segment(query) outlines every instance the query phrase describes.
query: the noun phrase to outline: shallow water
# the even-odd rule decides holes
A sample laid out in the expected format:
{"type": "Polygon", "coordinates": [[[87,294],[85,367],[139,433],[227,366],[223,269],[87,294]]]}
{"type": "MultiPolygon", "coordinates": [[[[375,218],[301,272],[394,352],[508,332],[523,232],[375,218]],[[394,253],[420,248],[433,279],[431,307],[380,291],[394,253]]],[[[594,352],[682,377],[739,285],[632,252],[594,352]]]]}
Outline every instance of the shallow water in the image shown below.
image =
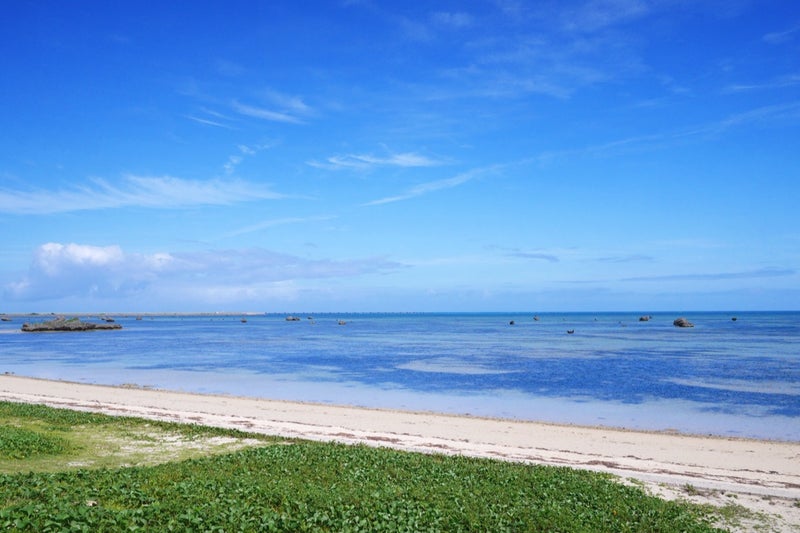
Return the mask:
{"type": "Polygon", "coordinates": [[[649,322],[639,322],[636,313],[554,314],[506,314],[325,314],[290,322],[281,315],[248,316],[245,324],[236,316],[200,316],[116,317],[123,330],[79,333],[26,334],[19,332],[22,319],[0,323],[0,371],[29,376],[106,384],[132,384],[185,391],[416,410],[558,422],[800,441],[800,313],[694,313],[687,316],[696,326],[687,330],[671,325],[677,314],[655,314],[649,322]]]}

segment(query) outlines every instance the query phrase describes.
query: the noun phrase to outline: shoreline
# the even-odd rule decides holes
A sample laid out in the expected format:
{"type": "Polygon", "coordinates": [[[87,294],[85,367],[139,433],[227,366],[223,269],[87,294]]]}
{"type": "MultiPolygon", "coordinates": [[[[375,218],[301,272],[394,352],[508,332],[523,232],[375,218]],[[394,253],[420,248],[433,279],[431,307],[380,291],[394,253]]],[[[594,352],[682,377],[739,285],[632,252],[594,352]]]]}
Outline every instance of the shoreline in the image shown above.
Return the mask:
{"type": "Polygon", "coordinates": [[[578,428],[590,431],[641,434],[646,435],[734,441],[796,445],[800,448],[800,440],[794,440],[774,438],[765,438],[684,431],[676,429],[651,429],[598,424],[588,424],[564,422],[464,413],[420,409],[387,407],[374,407],[343,403],[339,404],[327,402],[272,398],[239,394],[188,391],[179,389],[172,389],[134,383],[107,384],[29,376],[7,373],[0,375],[0,401],[7,391],[4,387],[3,378],[11,378],[52,384],[56,383],[81,387],[95,387],[105,389],[148,392],[211,399],[215,398],[225,402],[230,400],[280,405],[284,404],[323,409],[350,410],[367,414],[393,413],[424,417],[426,416],[484,421],[491,423],[529,424],[535,426],[561,428],[578,428]]]}
{"type": "MultiPolygon", "coordinates": [[[[0,399],[130,415],[240,428],[259,432],[274,431],[275,435],[321,440],[384,443],[403,449],[418,449],[532,462],[566,463],[595,470],[643,472],[654,469],[641,466],[637,461],[670,463],[670,456],[682,455],[689,460],[692,453],[701,455],[689,462],[700,464],[699,457],[711,459],[714,451],[730,455],[744,450],[748,455],[745,465],[729,464],[732,458],[709,463],[724,470],[739,470],[740,474],[733,476],[739,484],[757,486],[767,484],[764,479],[743,475],[746,471],[759,472],[753,460],[767,461],[766,452],[786,452],[771,455],[774,468],[760,472],[769,476],[788,476],[786,480],[771,479],[769,485],[790,487],[791,496],[800,497],[800,442],[679,433],[672,431],[641,430],[600,426],[588,426],[419,411],[360,407],[215,394],[204,394],[149,388],[136,385],[100,385],[3,374],[0,378],[0,399]],[[582,462],[578,456],[617,456],[613,449],[631,446],[661,448],[662,457],[640,458],[634,455],[622,456],[617,464],[591,459],[582,462]],[[585,436],[592,444],[579,440],[563,442],[559,438],[585,436]],[[596,441],[608,441],[609,445],[597,450],[596,441]],[[561,443],[557,450],[541,444],[561,443]],[[427,426],[422,422],[437,422],[427,426]],[[680,448],[671,450],[678,443],[680,448]]],[[[682,475],[694,479],[697,474],[666,468],[665,475],[682,475]]]]}
{"type": "Polygon", "coordinates": [[[800,528],[800,442],[764,440],[572,425],[414,411],[368,408],[160,390],[136,386],[107,386],[0,374],[0,400],[48,405],[54,407],[236,429],[291,438],[389,447],[405,451],[459,455],[545,465],[570,467],[611,474],[647,487],[650,492],[664,498],[683,498],[716,505],[737,504],[774,517],[781,524],[800,528]]]}

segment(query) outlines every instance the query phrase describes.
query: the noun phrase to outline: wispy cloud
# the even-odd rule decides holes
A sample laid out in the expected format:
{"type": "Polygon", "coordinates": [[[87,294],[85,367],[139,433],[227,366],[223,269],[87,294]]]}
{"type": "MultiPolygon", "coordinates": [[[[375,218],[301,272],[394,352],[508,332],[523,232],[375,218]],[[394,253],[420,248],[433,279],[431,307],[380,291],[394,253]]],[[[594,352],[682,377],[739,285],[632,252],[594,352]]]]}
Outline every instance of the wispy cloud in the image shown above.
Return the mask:
{"type": "Polygon", "coordinates": [[[214,67],[217,73],[223,76],[230,77],[238,77],[246,73],[247,69],[243,66],[235,62],[221,59],[214,62],[214,67]]]}
{"type": "Polygon", "coordinates": [[[641,0],[591,0],[581,3],[576,7],[562,10],[559,14],[563,27],[570,31],[593,32],[641,18],[650,14],[653,10],[654,3],[641,0]]]}
{"type": "Polygon", "coordinates": [[[432,22],[437,25],[442,27],[456,29],[463,29],[473,26],[475,22],[475,18],[467,12],[450,12],[440,11],[432,14],[431,17],[432,22]]]}
{"type": "Polygon", "coordinates": [[[543,261],[555,263],[560,261],[558,254],[540,250],[524,250],[516,248],[508,249],[505,254],[506,256],[520,259],[529,260],[543,261]]]}
{"type": "Polygon", "coordinates": [[[676,142],[683,142],[693,139],[700,139],[722,134],[733,129],[760,123],[766,124],[786,120],[800,120],[800,101],[759,107],[730,115],[722,119],[671,131],[658,132],[609,141],[604,143],[578,148],[543,152],[527,161],[547,161],[560,158],[584,155],[599,156],[617,153],[626,150],[639,150],[660,147],[676,142]]]}
{"type": "Polygon", "coordinates": [[[283,111],[297,115],[306,116],[312,115],[314,112],[312,108],[304,102],[302,98],[295,95],[289,95],[273,90],[270,89],[263,91],[262,96],[264,99],[283,111]]]}
{"type": "Polygon", "coordinates": [[[232,175],[235,171],[237,166],[243,161],[243,157],[240,155],[231,155],[223,166],[224,170],[227,175],[232,175]]]}
{"type": "Polygon", "coordinates": [[[335,216],[322,215],[310,217],[289,217],[276,219],[266,220],[240,228],[225,234],[225,237],[232,237],[261,231],[275,227],[293,224],[300,224],[312,222],[320,222],[335,219],[335,216]]]}
{"type": "Polygon", "coordinates": [[[85,184],[57,189],[34,189],[24,190],[0,189],[0,213],[21,214],[48,214],[78,211],[132,207],[157,208],[185,208],[197,206],[224,205],[257,200],[284,198],[262,185],[236,180],[210,180],[206,181],[188,180],[172,177],[152,177],[126,176],[117,184],[101,179],[88,180],[85,184]]]}
{"type": "Polygon", "coordinates": [[[767,33],[763,36],[763,40],[768,43],[774,45],[783,44],[791,41],[798,35],[800,35],[800,24],[785,30],[767,33]]]}
{"type": "Polygon", "coordinates": [[[237,101],[232,102],[232,107],[237,113],[251,117],[276,122],[297,124],[301,124],[303,121],[298,117],[286,112],[272,110],[266,108],[243,104],[237,101]]]}
{"type": "Polygon", "coordinates": [[[313,115],[313,109],[309,106],[298,96],[288,95],[272,90],[265,90],[260,93],[259,100],[265,101],[266,105],[261,104],[257,105],[246,104],[234,99],[231,103],[231,108],[237,113],[241,115],[268,121],[293,124],[303,124],[307,118],[313,115]]]}
{"type": "Polygon", "coordinates": [[[783,268],[764,268],[755,270],[737,272],[703,273],[676,274],[668,275],[643,276],[624,278],[620,281],[634,282],[645,281],[710,281],[740,279],[751,279],[768,278],[792,276],[796,274],[796,270],[783,268]]]}
{"type": "Polygon", "coordinates": [[[225,129],[232,130],[237,129],[229,123],[234,121],[228,116],[224,114],[206,107],[202,107],[194,113],[184,115],[184,118],[195,122],[199,124],[225,129]]]}
{"type": "Polygon", "coordinates": [[[237,168],[246,158],[255,156],[260,152],[272,148],[274,145],[270,143],[261,143],[263,144],[249,145],[241,144],[237,146],[238,152],[229,156],[227,162],[222,166],[227,176],[235,174],[237,168]]]}
{"type": "Polygon", "coordinates": [[[624,263],[651,262],[655,259],[651,256],[642,254],[630,254],[626,255],[610,256],[602,257],[598,258],[597,261],[607,263],[616,263],[620,264],[624,263]]]}
{"type": "Polygon", "coordinates": [[[385,156],[376,156],[369,154],[351,154],[332,156],[328,158],[323,162],[312,161],[308,163],[310,166],[332,170],[351,169],[365,170],[377,167],[431,167],[444,164],[443,161],[431,158],[426,156],[411,152],[392,154],[385,156]]]}
{"type": "Polygon", "coordinates": [[[800,74],[790,74],[760,83],[731,85],[723,89],[723,93],[734,93],[747,92],[761,90],[767,90],[780,89],[800,85],[800,74]]]}
{"type": "Polygon", "coordinates": [[[760,107],[732,115],[715,123],[710,123],[699,127],[694,130],[687,130],[684,134],[715,133],[721,133],[729,129],[759,123],[765,123],[788,119],[797,120],[800,116],[800,101],[795,101],[760,107]]]}
{"type": "Polygon", "coordinates": [[[362,206],[372,206],[386,204],[410,199],[438,191],[448,189],[459,186],[476,178],[495,168],[491,167],[488,169],[478,169],[462,173],[450,178],[423,183],[415,186],[400,194],[381,198],[362,204],[362,206]]]}
{"type": "Polygon", "coordinates": [[[342,277],[347,277],[401,268],[402,264],[380,257],[345,260],[319,259],[310,259],[258,248],[251,249],[219,250],[172,254],[182,263],[176,273],[181,275],[193,273],[212,273],[219,279],[238,282],[277,281],[342,277]]]}
{"type": "Polygon", "coordinates": [[[184,117],[200,124],[231,130],[234,129],[230,126],[221,122],[205,118],[199,117],[192,115],[184,115],[184,117]]]}

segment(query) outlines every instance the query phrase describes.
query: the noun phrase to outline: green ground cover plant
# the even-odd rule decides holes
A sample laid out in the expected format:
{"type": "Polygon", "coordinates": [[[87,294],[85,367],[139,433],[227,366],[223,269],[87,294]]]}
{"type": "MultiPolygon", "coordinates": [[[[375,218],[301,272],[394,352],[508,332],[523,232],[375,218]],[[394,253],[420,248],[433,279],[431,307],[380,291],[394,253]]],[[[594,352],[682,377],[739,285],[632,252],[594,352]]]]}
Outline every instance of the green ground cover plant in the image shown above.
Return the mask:
{"type": "Polygon", "coordinates": [[[231,451],[249,446],[260,445],[274,439],[261,435],[248,435],[238,431],[184,424],[173,424],[130,417],[120,417],[19,403],[0,402],[0,473],[36,471],[59,471],[78,467],[111,468],[139,465],[149,465],[231,451]]]}
{"type": "MultiPolygon", "coordinates": [[[[62,468],[58,471],[16,471],[0,475],[0,529],[14,531],[385,531],[518,531],[701,532],[716,531],[711,524],[712,517],[705,508],[658,499],[633,486],[623,485],[610,476],[561,467],[535,466],[482,459],[401,452],[389,449],[292,440],[262,439],[254,446],[228,453],[172,461],[154,465],[107,468],[62,468]]],[[[153,423],[78,413],[74,426],[86,425],[85,415],[98,427],[121,424],[128,430],[153,423]]],[[[31,420],[52,428],[60,425],[73,414],[35,411],[31,420]]],[[[218,435],[258,438],[239,433],[191,426],[176,428],[166,423],[164,431],[184,431],[204,437],[206,430],[218,435]]],[[[7,406],[0,404],[0,419],[10,420],[7,406]]],[[[72,452],[46,452],[67,457],[72,452]]]]}
{"type": "Polygon", "coordinates": [[[0,458],[5,459],[23,459],[39,455],[57,455],[65,452],[68,446],[67,441],[61,438],[49,436],[39,432],[17,427],[9,426],[4,428],[0,434],[0,458]]]}

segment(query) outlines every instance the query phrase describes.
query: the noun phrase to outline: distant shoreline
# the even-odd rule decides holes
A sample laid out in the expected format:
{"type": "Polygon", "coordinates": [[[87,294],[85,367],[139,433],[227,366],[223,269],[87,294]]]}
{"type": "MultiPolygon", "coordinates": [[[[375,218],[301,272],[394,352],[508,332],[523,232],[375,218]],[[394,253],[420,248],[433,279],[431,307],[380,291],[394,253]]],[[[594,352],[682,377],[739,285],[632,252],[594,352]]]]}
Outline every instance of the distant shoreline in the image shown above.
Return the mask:
{"type": "Polygon", "coordinates": [[[728,314],[732,315],[765,314],[785,314],[800,313],[800,309],[795,310],[660,310],[638,311],[634,310],[610,311],[296,311],[222,311],[216,312],[208,311],[186,312],[102,312],[98,311],[88,312],[49,312],[45,313],[37,312],[0,312],[0,317],[23,318],[44,318],[56,316],[95,317],[119,317],[124,318],[147,317],[226,317],[249,316],[280,316],[293,315],[297,316],[330,315],[479,315],[517,316],[523,315],[532,317],[536,315],[549,316],[576,315],[630,315],[631,319],[637,319],[641,316],[654,315],[676,316],[683,314],[689,315],[696,314],[728,314]]]}
{"type": "Polygon", "coordinates": [[[125,318],[148,317],[168,317],[227,316],[235,317],[240,316],[280,315],[282,313],[274,313],[256,312],[253,311],[249,312],[190,312],[182,313],[160,312],[144,312],[140,313],[122,312],[77,312],[79,313],[67,312],[37,313],[0,313],[0,316],[15,318],[49,318],[57,316],[63,316],[87,318],[90,317],[116,317],[125,318]]]}

